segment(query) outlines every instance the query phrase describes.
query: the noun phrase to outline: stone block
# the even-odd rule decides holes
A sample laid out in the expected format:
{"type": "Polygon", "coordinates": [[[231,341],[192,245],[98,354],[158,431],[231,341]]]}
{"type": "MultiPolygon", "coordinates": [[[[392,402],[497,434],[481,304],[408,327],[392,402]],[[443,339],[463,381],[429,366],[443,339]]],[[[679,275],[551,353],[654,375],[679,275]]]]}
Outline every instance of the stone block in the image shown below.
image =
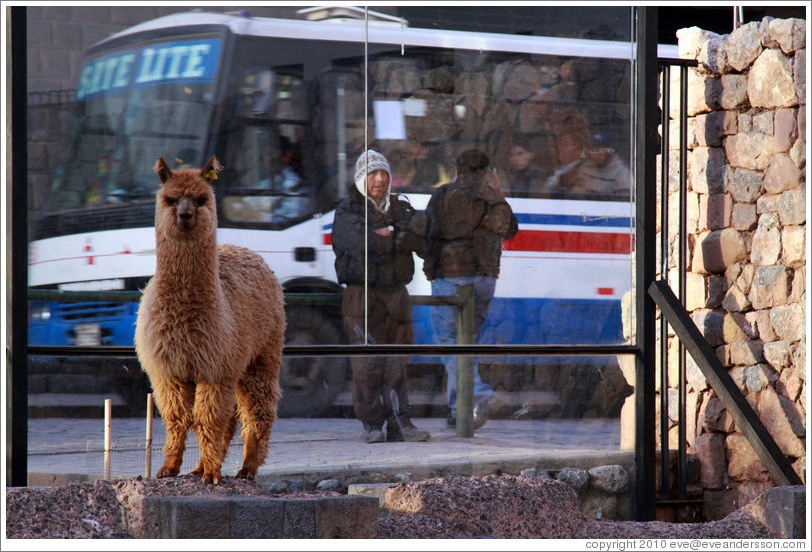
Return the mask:
{"type": "Polygon", "coordinates": [[[766,111],[754,112],[752,116],[753,120],[752,127],[753,131],[765,134],[774,135],[774,110],[768,110],[766,111]]]}
{"type": "Polygon", "coordinates": [[[556,479],[572,487],[576,490],[579,490],[586,486],[589,480],[589,476],[587,472],[578,468],[565,467],[556,474],[556,479]]]}
{"type": "Polygon", "coordinates": [[[357,483],[348,485],[348,495],[353,495],[378,498],[379,504],[382,508],[385,499],[386,493],[392,487],[396,486],[396,483],[357,483]]]}
{"type": "Polygon", "coordinates": [[[764,343],[763,350],[763,354],[766,361],[775,369],[780,372],[791,364],[791,341],[773,341],[775,342],[764,343]]]}
{"type": "Polygon", "coordinates": [[[806,23],[803,19],[789,18],[783,19],[774,19],[769,22],[768,29],[770,35],[780,47],[784,53],[790,54],[805,46],[805,27],[806,23]]]}
{"type": "Polygon", "coordinates": [[[607,493],[615,494],[625,492],[629,487],[629,474],[621,465],[607,465],[605,466],[599,466],[588,470],[589,480],[589,484],[594,488],[607,493]]]}
{"type": "Polygon", "coordinates": [[[756,212],[756,205],[749,203],[735,203],[732,208],[731,223],[733,228],[740,231],[750,231],[756,227],[758,219],[756,212]]]}
{"type": "Polygon", "coordinates": [[[757,199],[756,203],[757,213],[760,214],[768,212],[778,212],[780,208],[779,204],[781,196],[775,195],[762,195],[757,199]]]}
{"type": "Polygon", "coordinates": [[[750,22],[739,27],[731,32],[726,42],[727,57],[729,65],[737,71],[741,72],[745,70],[753,64],[762,52],[761,36],[758,22],[750,22]]]}
{"type": "Polygon", "coordinates": [[[786,303],[789,291],[789,276],[787,267],[780,266],[758,267],[755,271],[753,281],[748,297],[754,309],[765,309],[786,303]]]}
{"type": "Polygon", "coordinates": [[[781,153],[773,156],[765,173],[763,182],[764,190],[769,193],[780,193],[786,190],[796,188],[800,185],[802,174],[800,170],[788,155],[781,153]]]}
{"type": "Polygon", "coordinates": [[[724,184],[725,190],[732,195],[735,201],[739,203],[753,203],[762,194],[763,180],[763,173],[740,168],[728,167],[725,169],[724,184]]]}
{"type": "Polygon", "coordinates": [[[783,486],[769,489],[765,495],[764,521],[772,538],[781,539],[806,539],[806,492],[804,486],[783,486]]]}
{"type": "Polygon", "coordinates": [[[806,91],[806,50],[805,48],[797,53],[794,57],[793,71],[795,79],[799,108],[798,118],[799,124],[799,138],[806,142],[806,125],[802,123],[805,121],[806,91]]]}
{"type": "Polygon", "coordinates": [[[732,196],[725,194],[708,195],[702,194],[699,199],[699,228],[703,229],[716,230],[726,228],[730,225],[732,215],[733,203],[732,196]]]}
{"type": "Polygon", "coordinates": [[[798,188],[786,191],[780,194],[778,202],[778,211],[780,218],[781,224],[785,226],[802,224],[806,222],[806,193],[804,187],[798,188]]]}
{"type": "Polygon", "coordinates": [[[725,136],[737,133],[737,117],[735,113],[730,111],[715,111],[710,113],[697,115],[694,119],[695,123],[694,131],[697,145],[704,147],[718,147],[722,145],[722,141],[725,136]]]}
{"type": "Polygon", "coordinates": [[[793,78],[793,62],[787,55],[776,49],[766,49],[755,61],[750,70],[748,81],[748,94],[751,106],[772,109],[780,107],[787,107],[798,105],[798,100],[796,88],[793,78]]]}
{"type": "Polygon", "coordinates": [[[316,532],[315,507],[315,500],[311,499],[292,500],[285,504],[283,525],[282,532],[282,538],[288,539],[293,538],[315,538],[316,532]]]}
{"type": "Polygon", "coordinates": [[[700,480],[703,487],[707,489],[720,489],[724,487],[726,483],[726,470],[725,443],[726,435],[721,433],[705,433],[696,438],[696,456],[700,464],[700,480]]]}
{"type": "Polygon", "coordinates": [[[778,373],[771,367],[768,364],[762,363],[744,367],[746,388],[751,392],[760,392],[777,381],[779,377],[778,373]]]}
{"type": "Polygon", "coordinates": [[[746,108],[749,104],[749,99],[747,93],[747,74],[725,74],[721,76],[721,84],[720,107],[725,110],[731,111],[746,108]]]}
{"type": "Polygon", "coordinates": [[[732,312],[741,312],[747,310],[751,305],[751,304],[746,294],[738,288],[737,284],[733,284],[726,293],[721,306],[725,309],[732,312]]]}
{"type": "Polygon", "coordinates": [[[729,343],[730,364],[735,365],[745,366],[763,362],[763,343],[759,340],[753,340],[746,339],[729,343]]]}
{"type": "Polygon", "coordinates": [[[766,169],[772,156],[775,152],[775,138],[771,135],[751,131],[746,133],[741,131],[737,134],[729,136],[724,139],[724,146],[730,166],[752,170],[762,171],[766,169]]]}
{"type": "Polygon", "coordinates": [[[797,108],[781,108],[776,110],[774,120],[775,147],[777,152],[788,152],[798,138],[797,108]]]}
{"type": "Polygon", "coordinates": [[[688,154],[688,174],[692,190],[698,193],[716,195],[724,192],[724,178],[726,163],[724,148],[719,147],[697,147],[688,154]]]}
{"type": "Polygon", "coordinates": [[[795,403],[798,399],[804,387],[804,382],[796,369],[792,368],[787,368],[781,372],[779,380],[776,384],[776,389],[779,393],[788,398],[790,402],[795,403]]]}
{"type": "Polygon", "coordinates": [[[328,539],[342,538],[346,539],[375,538],[377,533],[376,523],[379,510],[379,502],[375,497],[333,496],[316,499],[314,506],[315,528],[316,526],[315,538],[328,539]]]}
{"type": "Polygon", "coordinates": [[[693,253],[692,270],[701,273],[722,273],[731,265],[746,258],[747,254],[746,244],[741,234],[732,228],[702,233],[697,238],[693,253]]]}
{"type": "Polygon", "coordinates": [[[229,537],[229,525],[230,511],[229,502],[224,499],[200,496],[144,497],[142,504],[144,524],[134,536],[136,538],[160,538],[164,539],[215,538],[223,539],[229,537]]]}
{"type": "Polygon", "coordinates": [[[724,314],[723,325],[723,339],[725,343],[731,343],[735,341],[753,338],[752,331],[744,316],[741,313],[731,312],[724,314]]]}
{"type": "Polygon", "coordinates": [[[284,517],[284,502],[280,500],[259,499],[248,496],[229,497],[231,512],[229,538],[262,539],[277,539],[281,537],[284,517]]]}
{"type": "Polygon", "coordinates": [[[711,346],[715,347],[724,343],[724,314],[716,311],[700,310],[692,312],[692,320],[702,334],[711,346]]]}
{"type": "Polygon", "coordinates": [[[727,410],[719,397],[715,395],[711,395],[703,403],[699,413],[699,420],[701,428],[711,434],[718,433],[730,433],[734,428],[734,421],[731,414],[727,410]]]}
{"type": "Polygon", "coordinates": [[[794,225],[784,227],[781,232],[781,240],[782,246],[781,257],[781,261],[783,265],[793,268],[799,268],[805,266],[805,254],[806,250],[805,241],[806,237],[805,226],[794,225]]]}
{"type": "Polygon", "coordinates": [[[775,486],[775,483],[771,479],[767,481],[762,481],[748,480],[740,482],[737,489],[737,498],[740,509],[741,508],[751,503],[766,491],[775,486]]]}
{"type": "Polygon", "coordinates": [[[703,517],[705,521],[709,521],[722,519],[738,509],[738,493],[736,488],[729,488],[720,490],[705,490],[703,494],[704,503],[703,506],[703,517]]]}
{"type": "Polygon", "coordinates": [[[805,446],[803,441],[798,437],[797,432],[803,432],[803,418],[798,411],[798,407],[771,388],[768,388],[759,393],[757,413],[764,425],[785,455],[797,458],[805,455],[805,446]]]}
{"type": "Polygon", "coordinates": [[[731,479],[738,481],[758,481],[765,482],[771,479],[769,471],[762,462],[745,436],[740,433],[731,433],[726,440],[726,450],[728,465],[728,473],[731,479]]]}
{"type": "Polygon", "coordinates": [[[805,265],[795,269],[791,285],[791,291],[787,303],[799,303],[806,304],[806,299],[805,295],[806,291],[806,266],[805,265]]]}
{"type": "Polygon", "coordinates": [[[781,231],[779,225],[779,216],[774,213],[765,213],[760,216],[757,229],[754,235],[750,255],[750,259],[753,264],[760,266],[768,266],[775,265],[779,258],[781,251],[781,231]]]}
{"type": "Polygon", "coordinates": [[[797,303],[775,306],[770,312],[770,320],[774,330],[781,340],[790,341],[798,341],[804,338],[805,334],[805,317],[802,305],[797,303]]]}

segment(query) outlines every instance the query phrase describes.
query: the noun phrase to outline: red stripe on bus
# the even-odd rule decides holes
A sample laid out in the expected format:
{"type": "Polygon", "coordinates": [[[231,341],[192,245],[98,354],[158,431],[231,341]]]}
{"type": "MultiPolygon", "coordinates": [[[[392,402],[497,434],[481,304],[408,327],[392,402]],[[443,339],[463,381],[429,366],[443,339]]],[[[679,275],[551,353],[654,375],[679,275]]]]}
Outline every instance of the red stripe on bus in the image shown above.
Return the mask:
{"type": "Polygon", "coordinates": [[[574,232],[526,230],[519,232],[514,238],[503,242],[503,249],[514,251],[529,251],[552,252],[623,254],[628,254],[632,251],[633,236],[627,233],[606,233],[574,232]]]}
{"type": "Polygon", "coordinates": [[[332,245],[332,234],[330,233],[324,233],[323,236],[324,245],[332,245]]]}

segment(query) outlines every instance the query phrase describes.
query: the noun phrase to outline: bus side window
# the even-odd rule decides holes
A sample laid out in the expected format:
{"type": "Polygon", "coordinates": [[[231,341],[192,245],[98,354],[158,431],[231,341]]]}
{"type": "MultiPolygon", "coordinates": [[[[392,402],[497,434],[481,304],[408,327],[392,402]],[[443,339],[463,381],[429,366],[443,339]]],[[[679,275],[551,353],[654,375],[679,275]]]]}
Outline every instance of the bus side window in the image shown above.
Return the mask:
{"type": "Polygon", "coordinates": [[[234,134],[228,144],[230,165],[233,171],[228,193],[223,202],[223,211],[227,219],[235,222],[284,224],[307,216],[311,210],[311,199],[301,160],[301,144],[288,136],[296,137],[296,125],[282,125],[274,126],[264,125],[244,128],[241,132],[234,134]]]}

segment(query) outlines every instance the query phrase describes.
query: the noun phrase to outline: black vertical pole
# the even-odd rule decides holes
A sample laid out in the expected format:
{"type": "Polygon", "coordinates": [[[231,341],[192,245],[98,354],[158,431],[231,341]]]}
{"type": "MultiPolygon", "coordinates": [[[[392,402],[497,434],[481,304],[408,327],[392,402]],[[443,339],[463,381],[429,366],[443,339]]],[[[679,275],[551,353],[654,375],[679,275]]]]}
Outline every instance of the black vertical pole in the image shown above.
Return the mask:
{"type": "MultiPolygon", "coordinates": [[[[661,128],[662,136],[660,149],[661,153],[660,232],[660,276],[662,280],[668,281],[669,252],[669,195],[669,177],[670,165],[669,161],[670,143],[669,109],[670,105],[670,67],[666,63],[662,68],[662,99],[661,128]]],[[[668,498],[670,490],[670,469],[668,402],[667,384],[668,380],[668,326],[665,316],[660,316],[660,339],[659,343],[660,373],[660,461],[661,468],[660,493],[661,498],[668,498]]]]}
{"type": "Polygon", "coordinates": [[[636,425],[635,458],[635,518],[641,522],[655,519],[656,463],[655,416],[655,304],[646,292],[655,279],[656,265],[656,157],[659,145],[657,130],[658,121],[657,50],[658,8],[651,6],[637,7],[637,38],[635,91],[636,175],[635,191],[636,205],[636,333],[638,350],[635,387],[636,425]]]}
{"type": "Polygon", "coordinates": [[[10,322],[7,326],[7,395],[7,481],[10,486],[27,486],[27,404],[28,400],[27,369],[27,265],[27,165],[27,24],[25,7],[11,7],[9,24],[10,38],[10,48],[8,52],[11,106],[6,106],[11,128],[10,176],[7,180],[11,187],[6,233],[11,239],[7,259],[10,270],[10,291],[7,284],[7,318],[10,322]]]}

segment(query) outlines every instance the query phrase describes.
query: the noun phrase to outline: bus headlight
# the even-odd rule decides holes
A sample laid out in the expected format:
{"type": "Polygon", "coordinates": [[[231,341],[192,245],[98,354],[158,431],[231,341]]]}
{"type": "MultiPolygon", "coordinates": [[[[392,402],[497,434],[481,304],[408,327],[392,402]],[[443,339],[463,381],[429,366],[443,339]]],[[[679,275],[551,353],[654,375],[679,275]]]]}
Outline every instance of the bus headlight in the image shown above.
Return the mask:
{"type": "Polygon", "coordinates": [[[51,319],[51,314],[49,306],[47,303],[40,303],[38,304],[34,303],[31,308],[31,320],[35,322],[46,322],[51,319]]]}

